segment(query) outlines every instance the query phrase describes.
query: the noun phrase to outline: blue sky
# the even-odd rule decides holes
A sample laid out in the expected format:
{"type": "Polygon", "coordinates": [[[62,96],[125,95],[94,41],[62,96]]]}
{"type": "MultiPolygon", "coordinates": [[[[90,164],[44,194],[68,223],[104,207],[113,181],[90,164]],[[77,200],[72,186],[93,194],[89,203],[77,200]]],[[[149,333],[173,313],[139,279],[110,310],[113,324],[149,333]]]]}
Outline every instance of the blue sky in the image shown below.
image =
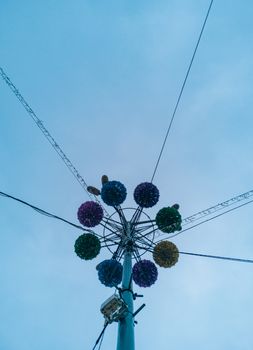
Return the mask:
{"type": "MultiPolygon", "coordinates": [[[[103,3],[96,1],[14,1],[0,3],[0,63],[35,111],[89,184],[99,186],[100,176],[104,173],[124,183],[129,191],[126,206],[133,206],[132,192],[138,183],[150,180],[166,129],[209,3],[205,0],[155,1],[108,1],[103,3]]],[[[162,159],[154,182],[160,190],[161,196],[158,205],[147,213],[153,217],[159,208],[178,202],[184,217],[252,189],[252,92],[253,76],[252,23],[253,5],[250,1],[234,2],[226,1],[215,2],[162,159]]],[[[74,255],[73,244],[80,233],[63,224],[42,216],[7,199],[0,198],[1,217],[0,256],[0,350],[91,349],[102,327],[103,321],[99,311],[101,303],[114,292],[99,284],[95,268],[98,262],[111,256],[104,250],[95,261],[83,262],[74,255]]],[[[217,261],[182,256],[176,266],[169,270],[159,269],[159,279],[152,288],[138,291],[144,293],[147,306],[139,315],[136,330],[136,349],[181,349],[251,350],[253,346],[252,323],[252,265],[217,261]]],[[[1,190],[23,199],[75,222],[77,207],[88,198],[6,85],[0,82],[0,130],[1,190]]],[[[249,205],[179,236],[173,240],[180,250],[246,258],[253,258],[253,239],[252,206],[249,205]]],[[[106,333],[102,349],[114,349],[116,342],[116,325],[111,325],[106,333]]]]}

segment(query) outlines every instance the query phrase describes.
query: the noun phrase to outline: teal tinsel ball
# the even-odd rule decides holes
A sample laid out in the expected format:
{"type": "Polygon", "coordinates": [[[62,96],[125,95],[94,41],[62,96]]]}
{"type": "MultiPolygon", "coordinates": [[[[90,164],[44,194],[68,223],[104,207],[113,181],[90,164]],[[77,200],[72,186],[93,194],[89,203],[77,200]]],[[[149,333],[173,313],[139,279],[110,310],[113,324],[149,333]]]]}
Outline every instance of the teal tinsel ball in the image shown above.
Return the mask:
{"type": "Polygon", "coordinates": [[[76,254],[82,259],[86,260],[90,260],[96,257],[99,253],[101,248],[101,244],[99,239],[95,236],[95,235],[87,233],[89,234],[84,234],[78,237],[76,241],[74,246],[76,254]]]}
{"type": "Polygon", "coordinates": [[[164,232],[169,233],[176,232],[174,231],[179,231],[183,228],[181,228],[182,219],[180,214],[176,208],[174,207],[166,207],[164,208],[163,208],[157,213],[156,218],[156,223],[159,229],[164,232]]]}

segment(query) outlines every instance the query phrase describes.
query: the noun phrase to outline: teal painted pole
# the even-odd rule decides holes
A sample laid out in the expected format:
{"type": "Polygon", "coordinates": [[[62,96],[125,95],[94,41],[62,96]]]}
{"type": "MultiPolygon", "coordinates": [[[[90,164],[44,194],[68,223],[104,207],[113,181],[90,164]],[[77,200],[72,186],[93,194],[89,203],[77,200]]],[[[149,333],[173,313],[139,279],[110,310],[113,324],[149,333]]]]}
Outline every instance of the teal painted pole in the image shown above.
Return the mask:
{"type": "MultiPolygon", "coordinates": [[[[132,315],[133,313],[133,304],[132,283],[131,279],[132,269],[132,252],[126,250],[124,254],[123,271],[122,288],[123,292],[122,293],[122,297],[127,305],[128,307],[128,312],[125,318],[119,321],[118,329],[117,350],[135,350],[134,333],[134,320],[132,315]],[[132,291],[126,290],[124,291],[124,289],[129,289],[132,291]]],[[[132,239],[128,236],[130,233],[129,227],[128,225],[127,239],[132,239]]]]}

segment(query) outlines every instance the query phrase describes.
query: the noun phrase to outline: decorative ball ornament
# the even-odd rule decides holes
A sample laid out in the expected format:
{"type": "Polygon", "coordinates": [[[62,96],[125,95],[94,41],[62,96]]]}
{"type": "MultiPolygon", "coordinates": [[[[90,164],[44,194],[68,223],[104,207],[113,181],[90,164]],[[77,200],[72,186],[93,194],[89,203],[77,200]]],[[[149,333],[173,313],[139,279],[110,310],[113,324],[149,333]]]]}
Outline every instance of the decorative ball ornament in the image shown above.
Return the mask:
{"type": "Polygon", "coordinates": [[[89,234],[84,234],[78,237],[76,241],[74,246],[76,254],[82,259],[86,260],[90,260],[94,258],[99,254],[101,247],[100,241],[95,235],[91,234],[87,233],[89,234]]]}
{"type": "Polygon", "coordinates": [[[103,184],[101,192],[101,197],[102,199],[107,205],[112,206],[117,206],[123,203],[126,198],[127,192],[125,187],[121,182],[117,181],[108,181],[103,184]]]}
{"type": "Polygon", "coordinates": [[[155,263],[161,267],[168,268],[174,266],[177,262],[179,257],[179,253],[178,249],[174,243],[167,241],[162,241],[156,245],[153,252],[153,256],[155,263]]]}
{"type": "Polygon", "coordinates": [[[89,227],[93,227],[99,224],[103,218],[103,210],[101,206],[97,203],[93,201],[87,201],[80,206],[78,210],[77,216],[80,223],[84,226],[89,227]]]}
{"type": "Polygon", "coordinates": [[[156,218],[156,223],[159,229],[164,232],[169,233],[176,232],[174,231],[179,231],[183,228],[181,228],[182,219],[180,214],[176,208],[174,207],[166,207],[164,208],[163,208],[157,213],[156,218]]]}
{"type": "Polygon", "coordinates": [[[141,287],[149,287],[153,284],[154,284],[157,279],[158,275],[158,271],[154,263],[148,260],[140,260],[140,261],[136,263],[133,267],[133,279],[136,284],[141,287]]]}
{"type": "Polygon", "coordinates": [[[122,279],[123,268],[121,264],[121,263],[114,259],[109,259],[111,260],[105,260],[100,263],[96,268],[98,271],[98,277],[101,283],[108,287],[115,287],[119,284],[121,283],[122,279]]]}
{"type": "Polygon", "coordinates": [[[135,188],[134,195],[134,199],[137,204],[142,207],[147,208],[153,207],[158,201],[159,199],[159,191],[156,186],[151,183],[147,182],[145,182],[140,184],[135,188]]]}

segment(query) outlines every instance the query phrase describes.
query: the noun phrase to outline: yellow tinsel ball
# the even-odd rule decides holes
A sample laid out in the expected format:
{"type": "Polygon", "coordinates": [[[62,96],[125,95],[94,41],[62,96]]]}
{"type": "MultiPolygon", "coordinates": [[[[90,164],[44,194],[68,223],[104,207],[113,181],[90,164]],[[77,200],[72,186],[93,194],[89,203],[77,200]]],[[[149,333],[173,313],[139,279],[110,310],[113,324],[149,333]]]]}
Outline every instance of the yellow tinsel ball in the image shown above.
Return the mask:
{"type": "Polygon", "coordinates": [[[173,266],[177,263],[179,256],[179,252],[177,246],[171,242],[167,241],[163,241],[155,245],[155,247],[153,253],[153,258],[156,264],[160,266],[161,267],[168,268],[173,266]]]}

